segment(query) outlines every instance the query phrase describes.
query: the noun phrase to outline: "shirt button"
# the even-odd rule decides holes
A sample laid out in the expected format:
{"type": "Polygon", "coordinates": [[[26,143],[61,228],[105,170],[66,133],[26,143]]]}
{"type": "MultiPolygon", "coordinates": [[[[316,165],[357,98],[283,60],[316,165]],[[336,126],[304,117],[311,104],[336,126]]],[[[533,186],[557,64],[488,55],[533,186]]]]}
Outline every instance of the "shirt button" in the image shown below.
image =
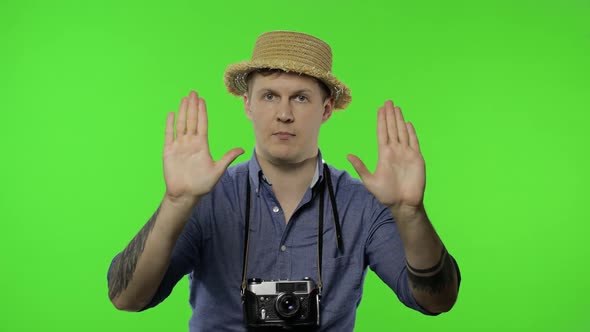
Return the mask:
{"type": "Polygon", "coordinates": [[[284,252],[285,250],[286,252],[287,247],[284,245],[282,245],[280,249],[280,250],[284,252]]]}
{"type": "Polygon", "coordinates": [[[280,209],[276,206],[275,207],[274,206],[272,210],[274,211],[272,212],[278,213],[280,209]]]}

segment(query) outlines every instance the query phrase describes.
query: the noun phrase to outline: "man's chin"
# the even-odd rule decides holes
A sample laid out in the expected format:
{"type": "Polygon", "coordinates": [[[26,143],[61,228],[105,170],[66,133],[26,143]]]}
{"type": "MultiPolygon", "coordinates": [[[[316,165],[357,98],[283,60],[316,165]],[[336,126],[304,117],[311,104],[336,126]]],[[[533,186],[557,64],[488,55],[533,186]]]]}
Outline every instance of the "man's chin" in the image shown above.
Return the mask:
{"type": "Polygon", "coordinates": [[[279,153],[271,153],[269,156],[269,161],[275,164],[293,164],[297,163],[301,161],[297,156],[297,155],[293,153],[288,153],[283,152],[279,153]]]}
{"type": "Polygon", "coordinates": [[[268,150],[268,154],[267,158],[271,163],[279,165],[292,164],[297,164],[302,162],[308,159],[301,152],[291,148],[287,149],[283,147],[278,148],[272,148],[268,150]]]}

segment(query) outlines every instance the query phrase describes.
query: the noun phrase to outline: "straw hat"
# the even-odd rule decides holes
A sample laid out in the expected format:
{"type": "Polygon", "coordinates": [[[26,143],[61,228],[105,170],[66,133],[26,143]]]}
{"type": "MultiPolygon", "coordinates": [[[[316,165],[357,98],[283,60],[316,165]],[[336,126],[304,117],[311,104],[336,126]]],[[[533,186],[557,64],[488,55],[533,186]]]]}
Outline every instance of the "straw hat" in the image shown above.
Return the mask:
{"type": "Polygon", "coordinates": [[[261,68],[276,69],[303,74],[319,79],[330,89],[335,101],[334,108],[343,110],[351,101],[350,89],[336,78],[331,72],[332,64],[332,54],[330,46],[318,38],[303,33],[286,31],[272,31],[263,34],[258,37],[255,44],[251,60],[233,64],[227,67],[224,76],[225,83],[230,93],[237,96],[242,96],[247,90],[246,80],[249,73],[261,68]]]}

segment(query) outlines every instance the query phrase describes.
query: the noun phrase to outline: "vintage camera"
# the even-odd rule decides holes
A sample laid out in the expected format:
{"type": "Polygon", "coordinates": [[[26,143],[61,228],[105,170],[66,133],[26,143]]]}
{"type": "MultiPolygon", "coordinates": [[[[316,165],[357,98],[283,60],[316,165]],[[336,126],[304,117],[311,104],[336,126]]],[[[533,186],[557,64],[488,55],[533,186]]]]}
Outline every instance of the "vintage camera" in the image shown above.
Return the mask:
{"type": "Polygon", "coordinates": [[[307,277],[300,281],[266,281],[256,278],[249,279],[247,285],[244,295],[244,316],[248,327],[285,326],[319,326],[319,291],[314,281],[307,277]]]}

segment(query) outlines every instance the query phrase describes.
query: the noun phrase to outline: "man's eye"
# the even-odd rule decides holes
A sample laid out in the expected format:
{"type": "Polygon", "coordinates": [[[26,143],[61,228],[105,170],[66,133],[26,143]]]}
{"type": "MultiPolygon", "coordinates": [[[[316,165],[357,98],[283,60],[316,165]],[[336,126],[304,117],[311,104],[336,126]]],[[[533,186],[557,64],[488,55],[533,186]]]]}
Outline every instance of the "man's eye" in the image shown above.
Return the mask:
{"type": "Polygon", "coordinates": [[[303,95],[299,95],[296,97],[297,101],[298,101],[302,102],[307,101],[307,97],[303,95]]]}
{"type": "Polygon", "coordinates": [[[265,94],[264,97],[265,100],[272,100],[274,96],[272,95],[274,94],[269,93],[267,94],[265,94]]]}

